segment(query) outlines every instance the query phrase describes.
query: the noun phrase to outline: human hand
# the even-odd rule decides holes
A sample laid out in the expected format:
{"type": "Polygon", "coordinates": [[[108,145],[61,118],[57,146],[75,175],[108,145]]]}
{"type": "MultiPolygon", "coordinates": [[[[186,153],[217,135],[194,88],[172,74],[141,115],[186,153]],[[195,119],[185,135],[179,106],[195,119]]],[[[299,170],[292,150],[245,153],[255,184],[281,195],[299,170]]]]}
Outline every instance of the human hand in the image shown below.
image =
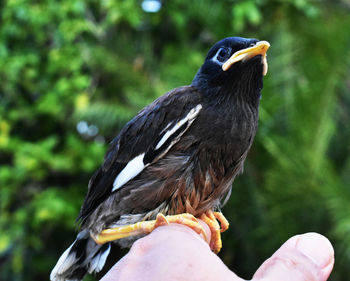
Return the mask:
{"type": "MultiPolygon", "coordinates": [[[[175,224],[171,224],[156,229],[150,234],[134,243],[128,254],[123,258],[103,277],[102,281],[122,281],[126,280],[143,281],[173,281],[177,280],[206,281],[219,280],[244,281],[228,269],[218,256],[211,252],[207,243],[191,229],[186,226],[175,224]]],[[[267,260],[259,267],[252,280],[273,281],[303,280],[314,281],[326,281],[332,270],[334,262],[334,253],[331,244],[325,237],[315,233],[302,234],[291,238],[267,260]]],[[[201,222],[205,228],[210,240],[210,231],[205,223],[201,222]]]]}

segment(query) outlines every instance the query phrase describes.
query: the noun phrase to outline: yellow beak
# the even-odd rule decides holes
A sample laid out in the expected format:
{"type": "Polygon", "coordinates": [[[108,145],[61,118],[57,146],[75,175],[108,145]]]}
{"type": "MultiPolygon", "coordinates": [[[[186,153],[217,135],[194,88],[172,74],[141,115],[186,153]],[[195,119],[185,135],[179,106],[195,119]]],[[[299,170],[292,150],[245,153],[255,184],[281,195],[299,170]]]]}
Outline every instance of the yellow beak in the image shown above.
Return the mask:
{"type": "Polygon", "coordinates": [[[258,55],[262,55],[263,71],[263,75],[267,75],[268,66],[266,57],[266,53],[270,46],[270,44],[266,41],[259,41],[252,47],[240,50],[234,53],[222,66],[223,71],[227,71],[233,64],[240,61],[244,61],[258,55]]]}

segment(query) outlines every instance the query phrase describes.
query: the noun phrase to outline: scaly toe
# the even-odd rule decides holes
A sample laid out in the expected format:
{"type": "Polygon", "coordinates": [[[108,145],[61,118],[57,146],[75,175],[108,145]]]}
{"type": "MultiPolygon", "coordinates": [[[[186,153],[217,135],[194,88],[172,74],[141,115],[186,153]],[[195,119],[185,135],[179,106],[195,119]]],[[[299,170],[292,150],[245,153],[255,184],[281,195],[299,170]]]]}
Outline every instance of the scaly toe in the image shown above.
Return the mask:
{"type": "Polygon", "coordinates": [[[225,217],[221,212],[215,212],[213,213],[215,217],[220,223],[221,231],[220,229],[221,233],[226,231],[229,227],[229,223],[227,219],[225,217]]]}
{"type": "Polygon", "coordinates": [[[221,250],[222,246],[221,236],[220,231],[220,226],[213,211],[210,210],[203,214],[202,213],[201,219],[206,222],[210,229],[212,235],[210,243],[210,247],[213,252],[217,253],[221,250]]]}

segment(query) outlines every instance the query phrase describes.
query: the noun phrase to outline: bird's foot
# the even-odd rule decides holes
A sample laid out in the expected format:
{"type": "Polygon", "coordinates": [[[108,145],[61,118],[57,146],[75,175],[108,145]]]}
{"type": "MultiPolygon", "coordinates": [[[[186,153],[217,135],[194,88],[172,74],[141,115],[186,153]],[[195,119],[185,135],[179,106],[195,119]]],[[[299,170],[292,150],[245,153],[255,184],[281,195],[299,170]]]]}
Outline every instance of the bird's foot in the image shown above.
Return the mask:
{"type": "Polygon", "coordinates": [[[206,222],[209,227],[211,231],[211,239],[210,244],[209,244],[212,251],[216,253],[220,252],[221,248],[222,248],[221,233],[227,230],[229,226],[229,224],[227,220],[221,212],[214,212],[210,210],[202,214],[200,218],[201,219],[205,222],[206,222]]]}
{"type": "Polygon", "coordinates": [[[212,212],[217,220],[220,222],[220,229],[221,233],[226,231],[229,227],[229,223],[228,221],[225,217],[221,212],[212,212]]]}
{"type": "Polygon", "coordinates": [[[193,215],[187,213],[175,215],[164,216],[163,214],[159,213],[156,218],[156,220],[146,221],[142,221],[134,224],[116,227],[104,230],[96,236],[91,236],[97,244],[102,244],[123,238],[143,234],[149,234],[155,229],[160,226],[167,225],[171,223],[176,223],[188,226],[189,227],[199,234],[202,234],[205,240],[208,241],[206,233],[203,227],[193,215]]]}

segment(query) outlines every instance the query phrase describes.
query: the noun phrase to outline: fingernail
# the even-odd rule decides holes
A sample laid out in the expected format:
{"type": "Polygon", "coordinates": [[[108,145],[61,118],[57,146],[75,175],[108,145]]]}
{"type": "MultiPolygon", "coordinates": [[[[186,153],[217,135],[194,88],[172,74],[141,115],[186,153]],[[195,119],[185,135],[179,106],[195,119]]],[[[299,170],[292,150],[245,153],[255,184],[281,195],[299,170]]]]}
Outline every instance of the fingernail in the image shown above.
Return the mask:
{"type": "Polygon", "coordinates": [[[305,233],[307,234],[300,235],[298,240],[296,244],[296,249],[297,249],[311,260],[321,269],[331,269],[333,265],[334,257],[334,251],[332,246],[328,239],[321,235],[317,233],[305,233]]]}

